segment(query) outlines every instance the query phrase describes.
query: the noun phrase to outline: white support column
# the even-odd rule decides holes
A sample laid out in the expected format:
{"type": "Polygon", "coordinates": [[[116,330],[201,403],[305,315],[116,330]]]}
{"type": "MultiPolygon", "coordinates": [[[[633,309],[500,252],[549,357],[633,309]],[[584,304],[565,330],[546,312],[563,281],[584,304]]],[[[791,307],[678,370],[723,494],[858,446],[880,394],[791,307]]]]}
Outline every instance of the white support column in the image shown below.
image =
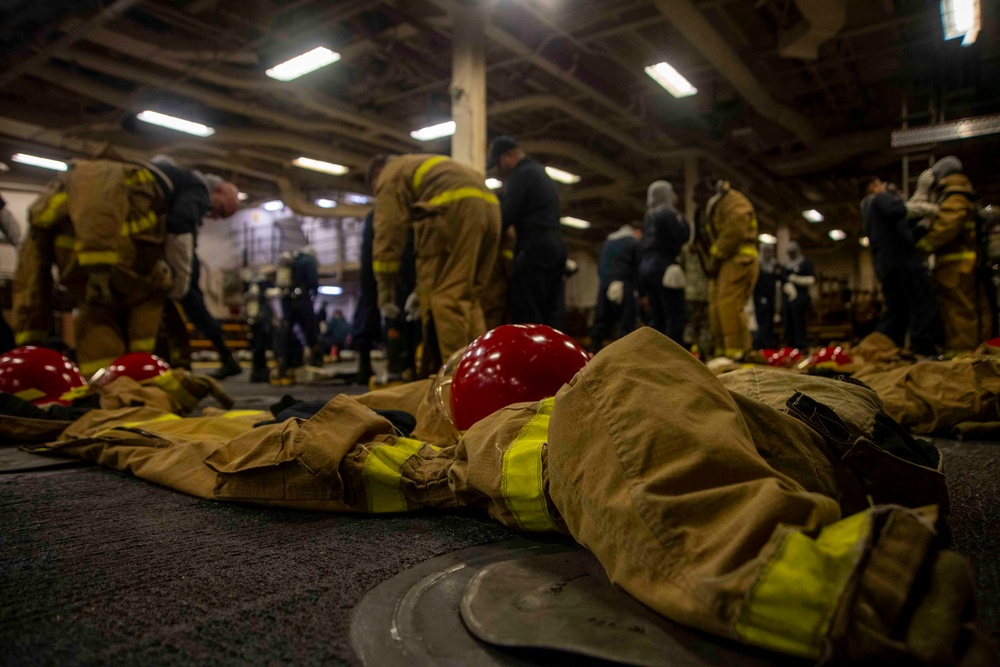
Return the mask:
{"type": "Polygon", "coordinates": [[[689,221],[694,221],[696,212],[695,190],[699,176],[697,157],[686,157],[683,165],[684,183],[684,212],[689,221]]]}
{"type": "Polygon", "coordinates": [[[779,225],[776,235],[777,239],[776,255],[780,261],[787,261],[787,254],[786,254],[788,243],[792,240],[789,227],[786,225],[779,225]]]}
{"type": "Polygon", "coordinates": [[[453,79],[449,90],[452,101],[452,117],[456,124],[456,130],[452,140],[452,158],[468,165],[485,174],[487,141],[486,124],[486,75],[484,50],[486,13],[484,7],[478,2],[456,4],[453,16],[453,79]]]}

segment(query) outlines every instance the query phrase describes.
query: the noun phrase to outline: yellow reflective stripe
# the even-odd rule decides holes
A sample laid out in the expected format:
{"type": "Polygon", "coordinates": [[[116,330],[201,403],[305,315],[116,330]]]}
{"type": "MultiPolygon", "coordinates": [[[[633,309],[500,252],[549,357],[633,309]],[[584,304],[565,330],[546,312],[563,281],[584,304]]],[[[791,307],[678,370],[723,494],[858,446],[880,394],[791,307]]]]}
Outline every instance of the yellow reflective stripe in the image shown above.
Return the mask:
{"type": "Polygon", "coordinates": [[[45,392],[35,388],[29,388],[15,393],[14,396],[24,401],[31,402],[46,395],[45,392]]]}
{"type": "Polygon", "coordinates": [[[133,351],[152,352],[155,346],[156,340],[155,336],[148,338],[134,339],[129,341],[129,350],[133,351]]]}
{"type": "Polygon", "coordinates": [[[472,187],[464,187],[446,191],[430,199],[427,203],[431,206],[440,206],[467,198],[477,198],[482,199],[489,203],[495,204],[499,204],[499,201],[493,193],[484,191],[478,188],[472,187]]]}
{"type": "Polygon", "coordinates": [[[80,372],[83,376],[88,378],[102,368],[107,366],[117,358],[117,356],[88,361],[79,363],[80,372]]]}
{"type": "Polygon", "coordinates": [[[119,255],[117,251],[80,251],[77,255],[77,260],[80,266],[99,265],[105,265],[116,264],[119,259],[119,255]]]}
{"type": "Polygon", "coordinates": [[[46,203],[45,208],[37,215],[32,218],[30,222],[36,226],[44,228],[49,227],[60,219],[60,209],[66,205],[67,200],[67,196],[65,192],[59,192],[52,195],[46,203]]]}
{"type": "Polygon", "coordinates": [[[15,343],[19,346],[28,344],[32,342],[37,342],[45,340],[48,335],[48,331],[44,330],[24,330],[19,332],[15,336],[15,343]]]}
{"type": "Polygon", "coordinates": [[[547,434],[554,398],[549,398],[539,403],[536,413],[528,422],[504,453],[502,461],[501,494],[508,509],[522,528],[529,531],[555,531],[556,527],[549,514],[544,491],[542,472],[542,450],[547,441],[547,434]]]}
{"type": "Polygon", "coordinates": [[[124,182],[126,186],[132,186],[140,184],[152,182],[153,180],[153,175],[148,169],[139,169],[125,178],[124,182]]]}
{"type": "Polygon", "coordinates": [[[69,235],[61,234],[56,236],[54,243],[55,247],[70,250],[74,249],[76,241],[75,237],[69,235]]]}
{"type": "Polygon", "coordinates": [[[192,410],[198,405],[198,399],[192,395],[186,390],[172,373],[168,372],[150,379],[149,383],[159,387],[180,403],[187,410],[192,410]]]}
{"type": "Polygon", "coordinates": [[[378,273],[398,273],[400,269],[400,261],[373,261],[372,264],[373,272],[378,273]]]}
{"type": "Polygon", "coordinates": [[[743,355],[746,350],[742,348],[725,348],[725,356],[729,357],[730,359],[734,359],[743,355]]]}
{"type": "Polygon", "coordinates": [[[412,181],[413,190],[418,190],[426,174],[435,166],[449,159],[448,157],[442,156],[436,156],[428,159],[420,164],[414,173],[412,181]]]}
{"type": "Polygon", "coordinates": [[[502,257],[506,259],[511,260],[514,258],[514,251],[512,250],[502,250],[501,253],[502,257]]]}
{"type": "Polygon", "coordinates": [[[230,410],[218,416],[229,419],[234,419],[252,416],[257,416],[266,414],[270,415],[270,413],[265,413],[264,411],[256,410],[230,410]]]}
{"type": "Polygon", "coordinates": [[[713,244],[710,248],[710,253],[709,251],[710,256],[718,258],[722,256],[721,250],[719,249],[717,245],[713,244]]]}
{"type": "Polygon", "coordinates": [[[158,224],[159,218],[154,212],[150,211],[131,220],[124,222],[120,232],[121,236],[136,235],[156,228],[158,224]]]}
{"type": "Polygon", "coordinates": [[[67,401],[72,401],[86,396],[91,393],[91,389],[87,384],[82,386],[73,388],[67,391],[60,396],[60,400],[67,401]]]}
{"type": "Polygon", "coordinates": [[[936,257],[936,261],[938,264],[965,260],[975,260],[978,254],[974,251],[961,251],[963,252],[958,252],[941,255],[936,257]]]}
{"type": "Polygon", "coordinates": [[[149,420],[145,420],[132,422],[126,422],[115,427],[115,428],[128,427],[127,428],[144,426],[159,423],[166,421],[171,421],[180,420],[181,417],[172,413],[166,413],[164,414],[149,420]]]}
{"type": "Polygon", "coordinates": [[[363,467],[362,476],[367,498],[367,504],[370,511],[376,513],[403,512],[408,510],[407,501],[400,487],[402,476],[401,468],[407,460],[418,453],[423,446],[422,442],[410,439],[399,439],[393,444],[380,444],[370,448],[363,467]]]}
{"type": "Polygon", "coordinates": [[[788,654],[815,659],[823,654],[832,619],[847,586],[864,553],[871,528],[871,512],[864,511],[825,527],[815,540],[797,531],[792,531],[785,535],[752,586],[736,624],[737,632],[746,642],[788,654]]]}
{"type": "Polygon", "coordinates": [[[750,246],[743,246],[738,250],[738,254],[747,256],[758,257],[758,251],[756,247],[750,246]]]}

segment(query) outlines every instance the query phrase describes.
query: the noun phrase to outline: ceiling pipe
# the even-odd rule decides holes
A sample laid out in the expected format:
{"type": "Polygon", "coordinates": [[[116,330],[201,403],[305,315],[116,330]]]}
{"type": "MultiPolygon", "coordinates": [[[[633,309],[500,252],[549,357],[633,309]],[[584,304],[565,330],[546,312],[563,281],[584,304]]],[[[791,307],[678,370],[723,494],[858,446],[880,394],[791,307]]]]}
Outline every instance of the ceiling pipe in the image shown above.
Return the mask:
{"type": "Polygon", "coordinates": [[[856,156],[873,151],[890,149],[892,129],[883,129],[836,136],[823,141],[806,155],[769,162],[767,166],[771,171],[783,177],[800,175],[818,171],[836,166],[856,156]]]}
{"type": "MultiPolygon", "coordinates": [[[[401,146],[414,147],[419,144],[406,132],[394,127],[389,120],[381,119],[370,113],[363,113],[336,99],[326,96],[298,83],[290,82],[278,82],[256,72],[246,73],[222,72],[185,63],[179,58],[178,53],[107,29],[93,31],[88,40],[107,48],[161,67],[191,76],[209,83],[230,88],[266,93],[275,97],[286,98],[290,92],[305,109],[341,123],[348,123],[362,129],[368,141],[398,150],[401,146]],[[382,135],[392,140],[390,144],[371,135],[382,135]]],[[[164,87],[177,90],[178,83],[170,79],[165,79],[164,87]]],[[[340,125],[340,132],[350,134],[352,129],[340,125]]],[[[85,64],[75,56],[78,62],[85,64]]]]}
{"type": "Polygon", "coordinates": [[[87,35],[91,31],[117,18],[133,6],[139,4],[142,0],[117,0],[114,4],[100,11],[94,16],[80,24],[25,60],[8,69],[0,75],[0,89],[21,76],[31,72],[37,67],[47,62],[50,57],[58,56],[65,50],[87,35]]]}
{"type": "MultiPolygon", "coordinates": [[[[338,150],[320,142],[292,133],[278,130],[247,128],[235,128],[221,127],[216,129],[216,133],[203,141],[210,144],[216,144],[250,146],[271,146],[299,152],[306,156],[338,163],[347,163],[346,157],[351,157],[338,150]]],[[[33,72],[34,76],[58,86],[125,111],[140,112],[144,107],[127,94],[99,83],[85,81],[79,78],[67,76],[65,71],[55,67],[46,65],[38,68],[33,72]]],[[[364,162],[358,162],[355,166],[366,164],[368,157],[363,157],[364,162]]],[[[362,156],[354,155],[354,159],[360,160],[362,156]]]]}
{"type": "Polygon", "coordinates": [[[752,72],[690,0],[653,0],[656,6],[668,21],[672,23],[689,43],[701,53],[723,77],[727,79],[758,113],[792,132],[808,145],[815,144],[819,139],[819,133],[810,120],[798,112],[775,101],[752,72]]]}
{"type": "Polygon", "coordinates": [[[844,0],[794,0],[804,19],[780,36],[778,52],[781,57],[813,60],[818,59],[819,46],[839,33],[846,21],[846,10],[844,0]]]}

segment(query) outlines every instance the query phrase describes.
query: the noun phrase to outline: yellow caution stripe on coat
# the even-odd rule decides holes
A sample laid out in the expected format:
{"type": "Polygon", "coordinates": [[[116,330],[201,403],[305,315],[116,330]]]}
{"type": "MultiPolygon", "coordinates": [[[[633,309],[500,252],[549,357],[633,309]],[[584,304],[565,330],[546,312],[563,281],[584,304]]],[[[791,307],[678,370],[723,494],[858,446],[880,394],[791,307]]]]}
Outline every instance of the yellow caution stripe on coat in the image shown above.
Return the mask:
{"type": "Polygon", "coordinates": [[[399,438],[393,443],[380,444],[370,447],[361,473],[365,490],[368,509],[374,513],[383,513],[404,512],[408,510],[407,500],[401,488],[402,468],[406,461],[418,454],[424,444],[420,441],[407,438],[399,438]]]}
{"type": "Polygon", "coordinates": [[[23,330],[15,334],[15,343],[19,346],[26,345],[31,343],[44,341],[48,336],[48,331],[44,330],[23,330]]]}
{"type": "Polygon", "coordinates": [[[67,194],[64,192],[57,192],[50,197],[46,203],[44,208],[37,214],[31,217],[30,222],[33,225],[42,228],[48,228],[61,219],[67,214],[66,208],[67,204],[67,194]]]}
{"type": "Polygon", "coordinates": [[[501,495],[507,508],[524,530],[540,532],[556,530],[556,526],[549,515],[542,472],[542,451],[547,441],[548,427],[555,398],[548,398],[538,404],[535,414],[522,429],[516,438],[504,452],[502,462],[501,495]]]}
{"type": "Polygon", "coordinates": [[[736,623],[736,629],[742,639],[748,643],[796,656],[817,659],[823,655],[833,617],[866,549],[872,527],[871,511],[864,511],[825,527],[814,540],[798,531],[791,531],[785,535],[753,584],[736,623]]]}
{"type": "Polygon", "coordinates": [[[450,159],[445,156],[436,156],[428,159],[421,163],[415,171],[412,180],[412,184],[414,191],[419,189],[426,174],[435,166],[450,159]]]}
{"type": "Polygon", "coordinates": [[[76,240],[74,236],[65,234],[60,234],[55,237],[54,244],[56,248],[71,250],[75,249],[76,245],[76,240]]]}
{"type": "Polygon", "coordinates": [[[499,204],[499,201],[493,193],[484,191],[475,187],[464,187],[443,192],[431,198],[427,203],[432,207],[441,206],[468,198],[478,198],[492,204],[499,204]]]}
{"type": "Polygon", "coordinates": [[[372,261],[373,273],[398,273],[400,269],[400,261],[372,261]]]}
{"type": "Polygon", "coordinates": [[[181,383],[173,373],[168,372],[147,381],[151,384],[157,386],[166,392],[173,398],[179,402],[186,411],[191,411],[198,405],[199,399],[186,390],[181,383]]]}
{"type": "Polygon", "coordinates": [[[159,218],[154,212],[149,211],[123,223],[120,233],[122,236],[137,235],[157,228],[159,223],[159,218]]]}
{"type": "Polygon", "coordinates": [[[107,366],[117,359],[118,356],[97,359],[79,363],[79,368],[82,375],[86,378],[90,377],[99,370],[107,366]]]}
{"type": "Polygon", "coordinates": [[[978,254],[974,251],[964,251],[962,252],[948,253],[936,257],[936,263],[939,264],[969,260],[976,260],[978,254]]]}
{"type": "Polygon", "coordinates": [[[116,251],[108,251],[79,251],[77,254],[77,260],[80,266],[107,265],[113,265],[118,263],[120,254],[116,251]]]}
{"type": "Polygon", "coordinates": [[[142,352],[152,352],[156,343],[156,337],[150,337],[148,338],[143,338],[131,339],[129,343],[129,350],[135,352],[135,351],[142,352]]]}

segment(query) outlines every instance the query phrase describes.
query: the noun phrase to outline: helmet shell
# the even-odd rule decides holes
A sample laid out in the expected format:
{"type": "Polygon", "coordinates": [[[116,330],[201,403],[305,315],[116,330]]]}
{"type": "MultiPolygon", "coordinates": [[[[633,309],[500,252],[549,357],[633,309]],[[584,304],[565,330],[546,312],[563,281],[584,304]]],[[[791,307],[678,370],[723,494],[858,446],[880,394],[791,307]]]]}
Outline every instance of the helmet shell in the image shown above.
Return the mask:
{"type": "Polygon", "coordinates": [[[91,386],[103,386],[122,376],[128,377],[138,382],[144,381],[164,374],[170,371],[171,367],[165,360],[153,354],[146,352],[131,352],[119,357],[105,368],[95,374],[90,381],[91,386]]]}
{"type": "Polygon", "coordinates": [[[78,368],[70,359],[51,349],[34,346],[25,346],[11,351],[0,356],[0,392],[11,394],[39,406],[54,404],[67,405],[72,404],[72,397],[64,396],[72,390],[87,385],[78,368]]]}

